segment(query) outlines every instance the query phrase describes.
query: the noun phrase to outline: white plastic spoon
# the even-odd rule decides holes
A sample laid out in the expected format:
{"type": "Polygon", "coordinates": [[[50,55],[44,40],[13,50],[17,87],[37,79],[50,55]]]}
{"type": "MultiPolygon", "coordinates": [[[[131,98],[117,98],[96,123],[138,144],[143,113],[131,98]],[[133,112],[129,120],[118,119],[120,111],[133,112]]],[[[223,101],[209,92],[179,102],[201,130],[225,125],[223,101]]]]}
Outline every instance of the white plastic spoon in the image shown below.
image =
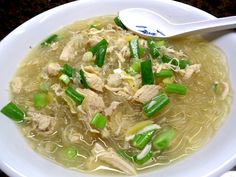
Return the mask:
{"type": "Polygon", "coordinates": [[[196,22],[180,24],[176,24],[172,23],[157,13],[153,11],[147,9],[141,8],[129,8],[119,12],[119,17],[123,24],[130,30],[141,35],[145,36],[149,36],[161,38],[166,38],[178,36],[195,33],[201,33],[212,32],[216,31],[236,28],[236,16],[227,17],[210,20],[196,22]]]}

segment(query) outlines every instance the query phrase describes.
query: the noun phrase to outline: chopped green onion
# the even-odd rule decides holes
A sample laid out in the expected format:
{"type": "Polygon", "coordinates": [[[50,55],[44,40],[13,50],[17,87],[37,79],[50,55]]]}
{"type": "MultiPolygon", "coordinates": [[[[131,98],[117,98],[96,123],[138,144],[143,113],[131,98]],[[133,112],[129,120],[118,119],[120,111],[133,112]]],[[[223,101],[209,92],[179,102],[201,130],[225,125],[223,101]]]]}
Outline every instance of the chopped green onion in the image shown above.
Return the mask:
{"type": "Polygon", "coordinates": [[[140,57],[142,57],[145,53],[145,48],[141,47],[139,47],[139,51],[138,52],[140,57]]]}
{"type": "Polygon", "coordinates": [[[152,68],[152,62],[149,58],[149,60],[144,60],[146,61],[141,62],[141,71],[142,81],[142,85],[149,85],[154,84],[154,78],[152,68]]]}
{"type": "Polygon", "coordinates": [[[183,59],[179,60],[176,58],[172,58],[166,55],[163,55],[161,59],[163,63],[171,63],[173,65],[181,67],[179,68],[182,69],[187,68],[185,67],[191,63],[187,60],[183,59]]]}
{"type": "Polygon", "coordinates": [[[107,43],[106,39],[102,39],[101,41],[96,44],[96,45],[89,49],[89,51],[93,53],[94,56],[99,50],[101,46],[106,46],[107,48],[108,44],[108,41],[107,43]]]}
{"type": "Polygon", "coordinates": [[[34,106],[38,109],[40,109],[46,107],[49,103],[49,97],[47,93],[43,92],[38,92],[34,94],[33,97],[34,106]]]}
{"type": "Polygon", "coordinates": [[[70,160],[75,159],[76,158],[78,153],[78,149],[76,147],[72,146],[68,147],[66,147],[63,152],[64,152],[65,157],[70,160]]]}
{"type": "Polygon", "coordinates": [[[165,46],[165,41],[163,40],[159,40],[161,41],[157,41],[156,44],[157,47],[160,48],[163,46],[165,46]]]}
{"type": "Polygon", "coordinates": [[[81,68],[79,72],[80,74],[80,78],[81,80],[80,81],[84,88],[89,88],[89,86],[86,79],[84,71],[83,71],[81,68]]]}
{"type": "Polygon", "coordinates": [[[140,159],[138,159],[136,155],[134,158],[134,162],[139,165],[142,165],[150,160],[153,156],[153,154],[151,150],[144,158],[140,159]]]}
{"type": "Polygon", "coordinates": [[[101,129],[105,128],[107,121],[107,117],[103,115],[100,113],[96,113],[94,117],[93,118],[90,123],[91,125],[92,126],[96,128],[101,129]]]}
{"type": "Polygon", "coordinates": [[[61,72],[65,74],[70,77],[73,77],[75,74],[75,69],[71,66],[67,64],[64,64],[61,70],[61,72]]]}
{"type": "Polygon", "coordinates": [[[116,24],[118,26],[125,30],[127,29],[121,21],[119,17],[120,16],[116,16],[114,19],[114,21],[116,24]]]}
{"type": "Polygon", "coordinates": [[[60,80],[66,84],[67,86],[69,84],[70,80],[69,76],[65,74],[63,74],[59,77],[59,81],[60,80]]]}
{"type": "Polygon", "coordinates": [[[52,34],[54,35],[49,36],[46,40],[41,43],[41,46],[45,47],[48,46],[53,43],[57,41],[58,39],[58,35],[56,34],[52,34]]]}
{"type": "Polygon", "coordinates": [[[96,55],[95,64],[100,67],[102,67],[104,65],[106,52],[107,48],[107,45],[103,45],[105,46],[101,46],[96,53],[96,55]]]}
{"type": "Polygon", "coordinates": [[[165,89],[166,92],[170,93],[174,93],[184,95],[186,95],[187,91],[187,87],[184,85],[179,84],[175,84],[171,83],[173,84],[166,84],[165,89]]]}
{"type": "Polygon", "coordinates": [[[133,160],[133,156],[129,154],[123,150],[118,150],[117,153],[119,155],[123,158],[132,162],[133,160]]]}
{"type": "Polygon", "coordinates": [[[132,59],[133,58],[138,59],[140,58],[139,52],[140,48],[139,50],[139,44],[138,39],[131,39],[133,40],[129,41],[129,45],[132,59]]]}
{"type": "Polygon", "coordinates": [[[213,84],[213,90],[216,94],[219,89],[219,82],[215,81],[213,84]]]}
{"type": "Polygon", "coordinates": [[[1,109],[1,112],[8,117],[17,122],[22,122],[24,120],[25,116],[25,112],[22,110],[15,104],[11,102],[9,103],[1,109]]]}
{"type": "Polygon", "coordinates": [[[153,117],[155,115],[165,107],[170,101],[167,95],[163,93],[162,93],[158,95],[153,98],[152,99],[151,101],[145,104],[143,108],[144,112],[145,115],[150,118],[151,117],[153,117]]]}
{"type": "Polygon", "coordinates": [[[97,25],[92,25],[94,24],[90,25],[90,29],[93,28],[98,30],[102,30],[100,29],[102,28],[97,25]]]}
{"type": "Polygon", "coordinates": [[[167,128],[165,129],[157,135],[158,136],[154,139],[153,144],[152,142],[154,148],[162,151],[163,150],[167,148],[175,138],[176,136],[176,130],[173,128],[167,128]]]}
{"type": "Polygon", "coordinates": [[[152,39],[148,39],[147,43],[150,53],[152,57],[152,58],[156,58],[160,55],[158,47],[156,45],[155,41],[152,39]]]}
{"type": "Polygon", "coordinates": [[[66,94],[76,102],[76,104],[80,105],[80,103],[81,105],[85,97],[74,89],[75,88],[69,87],[65,90],[65,92],[66,94]]]}
{"type": "Polygon", "coordinates": [[[190,65],[190,62],[188,60],[182,59],[180,60],[179,61],[179,65],[180,69],[184,69],[188,66],[186,65],[190,65]]]}
{"type": "Polygon", "coordinates": [[[148,131],[142,134],[139,134],[135,135],[135,136],[132,141],[132,145],[135,147],[136,147],[141,150],[142,149],[149,143],[154,135],[156,130],[150,130],[152,131],[148,131]]]}
{"type": "Polygon", "coordinates": [[[171,77],[175,74],[174,73],[172,70],[168,69],[162,69],[160,72],[156,73],[155,74],[156,77],[161,78],[171,77]]]}
{"type": "Polygon", "coordinates": [[[169,57],[170,56],[164,55],[163,55],[161,59],[163,63],[171,63],[173,65],[178,66],[179,62],[178,59],[169,57]]]}

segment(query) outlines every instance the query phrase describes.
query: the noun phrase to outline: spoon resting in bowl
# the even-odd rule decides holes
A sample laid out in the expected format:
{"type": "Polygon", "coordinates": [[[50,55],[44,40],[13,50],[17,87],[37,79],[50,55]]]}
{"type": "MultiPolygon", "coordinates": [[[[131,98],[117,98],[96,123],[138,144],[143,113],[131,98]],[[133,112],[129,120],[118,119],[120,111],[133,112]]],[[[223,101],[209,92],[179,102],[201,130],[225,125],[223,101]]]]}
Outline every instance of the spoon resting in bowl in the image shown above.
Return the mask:
{"type": "Polygon", "coordinates": [[[236,16],[226,17],[222,18],[218,18],[211,20],[202,21],[180,24],[176,24],[172,23],[157,13],[153,11],[147,9],[141,8],[130,8],[119,11],[119,17],[122,23],[130,30],[143,36],[151,37],[166,38],[174,37],[192,34],[200,33],[204,33],[217,31],[236,28],[236,16]]]}

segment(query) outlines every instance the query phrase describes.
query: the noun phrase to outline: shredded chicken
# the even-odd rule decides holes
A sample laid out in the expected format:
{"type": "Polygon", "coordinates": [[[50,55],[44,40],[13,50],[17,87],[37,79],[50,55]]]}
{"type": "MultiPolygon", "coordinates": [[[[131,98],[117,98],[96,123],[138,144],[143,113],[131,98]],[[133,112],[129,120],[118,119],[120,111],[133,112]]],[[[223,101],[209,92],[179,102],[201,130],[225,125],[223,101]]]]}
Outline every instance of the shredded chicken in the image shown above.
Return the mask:
{"type": "Polygon", "coordinates": [[[111,105],[104,110],[106,116],[111,116],[113,112],[121,103],[121,102],[114,101],[110,104],[111,105]]]}
{"type": "Polygon", "coordinates": [[[16,77],[11,81],[10,86],[13,92],[14,93],[18,93],[16,94],[20,93],[21,90],[23,85],[22,78],[20,77],[16,77]]]}
{"type": "Polygon", "coordinates": [[[49,63],[47,67],[47,71],[50,76],[54,76],[58,75],[61,69],[61,66],[57,63],[49,63]]]}
{"type": "Polygon", "coordinates": [[[96,93],[88,89],[81,89],[80,88],[76,89],[78,92],[85,96],[85,98],[82,104],[82,107],[83,111],[87,113],[90,120],[97,112],[101,112],[105,109],[105,105],[103,99],[103,98],[96,93]]]}
{"type": "Polygon", "coordinates": [[[51,88],[55,93],[58,97],[59,96],[63,95],[64,92],[60,85],[61,84],[53,84],[51,87],[51,88]]]}
{"type": "Polygon", "coordinates": [[[117,87],[121,85],[122,83],[122,79],[120,74],[116,73],[114,74],[110,74],[107,79],[107,85],[111,87],[117,87]]]}
{"type": "Polygon", "coordinates": [[[80,35],[75,35],[77,36],[73,36],[70,41],[66,44],[62,51],[61,55],[60,56],[60,60],[67,61],[71,59],[74,59],[77,54],[77,52],[79,45],[79,41],[83,41],[82,36],[80,35]]]}
{"type": "Polygon", "coordinates": [[[189,65],[183,70],[179,70],[178,73],[180,73],[183,77],[184,80],[186,80],[192,77],[193,74],[196,73],[200,72],[201,64],[192,64],[194,65],[189,65]]]}
{"type": "Polygon", "coordinates": [[[104,83],[102,79],[98,76],[95,70],[91,70],[91,68],[86,67],[82,70],[84,70],[85,76],[88,84],[90,88],[91,88],[98,91],[103,92],[104,83]]]}
{"type": "Polygon", "coordinates": [[[132,94],[131,94],[129,89],[126,88],[128,87],[124,87],[120,88],[121,87],[117,88],[114,88],[107,85],[104,85],[104,89],[105,88],[110,91],[115,95],[121,96],[122,97],[128,100],[131,100],[132,98],[132,94]]]}
{"type": "Polygon", "coordinates": [[[186,55],[182,52],[184,51],[179,50],[181,51],[177,51],[172,48],[163,46],[160,48],[160,52],[165,54],[166,55],[171,56],[169,57],[174,57],[179,58],[186,57],[186,55]]]}
{"type": "Polygon", "coordinates": [[[159,93],[160,87],[161,86],[155,85],[145,85],[141,87],[135,94],[133,98],[136,101],[141,103],[145,103],[152,99],[155,96],[159,93]]]}
{"type": "Polygon", "coordinates": [[[92,151],[93,155],[97,157],[99,160],[103,161],[108,164],[124,172],[125,174],[130,175],[135,175],[137,174],[135,169],[134,167],[119,156],[118,156],[114,150],[110,148],[110,149],[107,150],[103,147],[100,144],[96,143],[92,151]]]}
{"type": "Polygon", "coordinates": [[[52,116],[45,115],[38,113],[32,112],[28,112],[27,115],[27,119],[33,122],[32,123],[33,128],[41,134],[48,135],[53,133],[54,131],[54,130],[56,123],[56,118],[54,117],[50,117],[52,116]]]}

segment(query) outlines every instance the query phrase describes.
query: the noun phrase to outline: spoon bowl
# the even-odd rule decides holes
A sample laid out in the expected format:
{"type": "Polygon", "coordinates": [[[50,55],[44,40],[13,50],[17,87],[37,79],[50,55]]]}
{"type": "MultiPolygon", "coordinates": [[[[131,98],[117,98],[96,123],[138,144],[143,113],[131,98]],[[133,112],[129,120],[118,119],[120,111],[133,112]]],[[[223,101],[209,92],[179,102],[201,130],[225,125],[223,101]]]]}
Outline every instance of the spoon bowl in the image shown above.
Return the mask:
{"type": "Polygon", "coordinates": [[[147,9],[141,8],[129,8],[119,12],[119,17],[123,24],[130,30],[140,35],[149,37],[166,38],[187,35],[197,33],[202,33],[218,31],[223,30],[236,28],[236,16],[227,17],[221,18],[217,18],[212,20],[208,20],[196,22],[191,23],[177,24],[172,23],[157,13],[153,11],[147,9]]]}

